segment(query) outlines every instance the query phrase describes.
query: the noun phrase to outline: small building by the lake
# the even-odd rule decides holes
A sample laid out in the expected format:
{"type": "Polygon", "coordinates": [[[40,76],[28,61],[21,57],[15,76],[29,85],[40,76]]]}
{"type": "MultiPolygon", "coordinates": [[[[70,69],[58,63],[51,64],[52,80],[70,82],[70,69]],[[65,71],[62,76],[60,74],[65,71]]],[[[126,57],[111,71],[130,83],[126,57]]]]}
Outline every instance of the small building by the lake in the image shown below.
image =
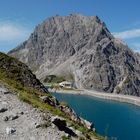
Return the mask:
{"type": "Polygon", "coordinates": [[[73,88],[73,82],[66,81],[62,81],[64,82],[59,83],[59,86],[65,88],[73,88]]]}

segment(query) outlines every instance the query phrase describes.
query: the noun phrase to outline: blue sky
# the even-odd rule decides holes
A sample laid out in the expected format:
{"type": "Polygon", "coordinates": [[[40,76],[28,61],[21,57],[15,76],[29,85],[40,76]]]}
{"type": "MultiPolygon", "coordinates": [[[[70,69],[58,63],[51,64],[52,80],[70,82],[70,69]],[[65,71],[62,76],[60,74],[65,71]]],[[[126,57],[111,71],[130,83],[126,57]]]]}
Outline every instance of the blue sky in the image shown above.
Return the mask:
{"type": "Polygon", "coordinates": [[[133,49],[140,52],[140,0],[0,0],[0,51],[6,52],[15,47],[22,42],[28,38],[30,34],[33,30],[36,25],[40,23],[47,18],[52,16],[59,15],[68,15],[72,13],[77,13],[85,15],[98,15],[106,24],[108,28],[116,37],[121,38],[133,49]]]}

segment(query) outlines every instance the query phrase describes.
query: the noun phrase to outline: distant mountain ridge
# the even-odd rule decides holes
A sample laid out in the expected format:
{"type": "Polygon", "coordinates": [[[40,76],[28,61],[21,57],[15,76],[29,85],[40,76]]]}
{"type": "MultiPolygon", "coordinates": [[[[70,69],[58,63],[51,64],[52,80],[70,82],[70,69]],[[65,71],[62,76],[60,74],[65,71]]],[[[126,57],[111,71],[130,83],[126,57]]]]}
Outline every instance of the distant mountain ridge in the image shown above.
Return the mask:
{"type": "Polygon", "coordinates": [[[117,39],[110,33],[105,24],[96,16],[85,16],[77,14],[71,14],[73,15],[63,17],[59,16],[52,17],[46,20],[42,23],[37,26],[34,31],[31,35],[28,40],[23,43],[16,48],[10,51],[8,54],[17,58],[21,61],[25,63],[34,71],[38,78],[42,79],[47,75],[51,75],[51,74],[68,77],[66,78],[72,77],[75,81],[78,88],[96,89],[96,90],[108,92],[114,92],[120,94],[127,94],[131,95],[140,96],[140,63],[139,58],[128,46],[118,39],[117,39]]]}

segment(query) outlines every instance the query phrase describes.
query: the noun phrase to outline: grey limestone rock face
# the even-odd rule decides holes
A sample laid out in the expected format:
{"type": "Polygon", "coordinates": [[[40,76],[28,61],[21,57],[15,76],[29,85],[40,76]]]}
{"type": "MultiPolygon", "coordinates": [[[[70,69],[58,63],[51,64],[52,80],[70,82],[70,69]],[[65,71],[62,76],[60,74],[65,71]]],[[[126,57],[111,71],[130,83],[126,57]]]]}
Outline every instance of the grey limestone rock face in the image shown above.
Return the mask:
{"type": "Polygon", "coordinates": [[[97,90],[102,91],[121,94],[127,94],[131,95],[140,96],[140,65],[139,56],[134,53],[128,46],[118,39],[114,38],[107,28],[104,22],[103,22],[96,16],[85,16],[74,14],[75,15],[63,16],[65,17],[58,16],[52,17],[46,20],[35,28],[35,31],[31,35],[28,40],[23,43],[16,48],[10,51],[8,54],[17,58],[21,61],[25,63],[32,69],[39,79],[43,79],[47,75],[53,74],[67,77],[72,76],[75,81],[78,88],[82,88],[93,89],[97,90]]]}

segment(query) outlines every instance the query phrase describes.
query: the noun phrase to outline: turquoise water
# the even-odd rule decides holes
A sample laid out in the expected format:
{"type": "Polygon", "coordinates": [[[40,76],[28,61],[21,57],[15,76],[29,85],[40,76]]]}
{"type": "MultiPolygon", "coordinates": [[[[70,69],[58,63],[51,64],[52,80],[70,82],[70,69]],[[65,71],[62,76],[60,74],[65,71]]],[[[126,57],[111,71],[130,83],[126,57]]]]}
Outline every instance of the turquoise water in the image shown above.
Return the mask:
{"type": "Polygon", "coordinates": [[[117,139],[118,140],[140,140],[140,107],[135,106],[130,104],[111,101],[100,99],[93,97],[88,96],[64,94],[53,93],[54,96],[60,101],[65,101],[74,109],[77,114],[88,120],[92,122],[94,122],[97,132],[102,135],[106,135],[111,138],[112,137],[116,137],[117,139]]]}

